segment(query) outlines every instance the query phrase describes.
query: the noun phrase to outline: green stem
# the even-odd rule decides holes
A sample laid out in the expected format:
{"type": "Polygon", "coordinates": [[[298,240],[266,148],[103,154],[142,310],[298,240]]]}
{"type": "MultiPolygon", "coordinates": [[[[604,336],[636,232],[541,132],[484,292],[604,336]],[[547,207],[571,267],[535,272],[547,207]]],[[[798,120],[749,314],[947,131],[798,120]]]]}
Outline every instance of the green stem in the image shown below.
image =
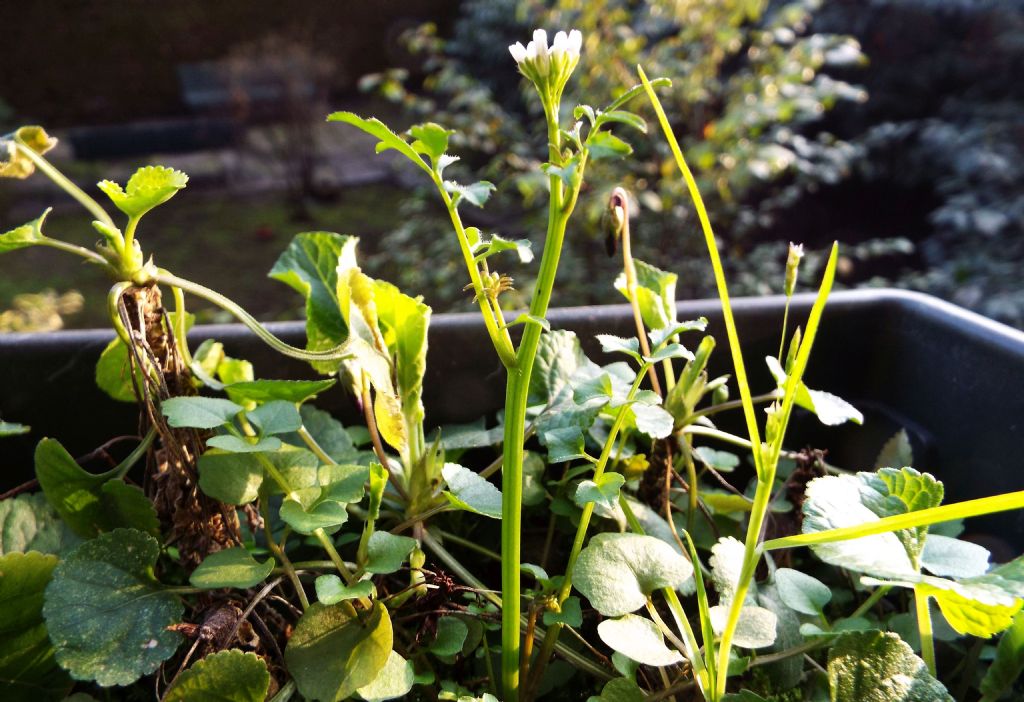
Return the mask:
{"type": "Polygon", "coordinates": [[[81,257],[92,263],[97,263],[113,273],[113,270],[106,259],[99,254],[86,248],[48,237],[44,237],[37,243],[53,248],[67,252],[81,257]]]}
{"type": "Polygon", "coordinates": [[[871,594],[849,617],[851,619],[863,616],[866,613],[886,595],[892,588],[892,586],[882,586],[875,589],[871,594]]]}
{"type": "Polygon", "coordinates": [[[262,494],[260,500],[260,510],[264,525],[264,535],[271,553],[281,562],[283,568],[298,596],[303,610],[308,609],[309,603],[304,589],[299,579],[295,569],[282,548],[274,541],[271,529],[267,501],[262,494]]]}
{"type": "Polygon", "coordinates": [[[313,533],[328,555],[335,568],[340,574],[348,586],[352,586],[355,582],[354,576],[336,549],[330,538],[322,528],[318,528],[313,533]]]}
{"type": "Polygon", "coordinates": [[[179,288],[215,304],[233,315],[269,346],[283,355],[309,362],[338,361],[345,360],[351,357],[345,344],[323,351],[308,351],[291,346],[278,338],[238,304],[217,292],[199,284],[176,276],[161,269],[153,280],[158,283],[179,288]]]}
{"type": "Polygon", "coordinates": [[[330,457],[309,432],[304,425],[299,428],[297,433],[302,440],[307,446],[317,457],[322,462],[331,466],[337,463],[330,457]]]}
{"type": "Polygon", "coordinates": [[[193,358],[189,349],[187,338],[186,319],[186,313],[184,292],[180,287],[172,286],[172,292],[175,302],[175,312],[173,320],[175,340],[186,366],[191,366],[193,362],[193,358]]]}
{"type": "Polygon", "coordinates": [[[928,669],[932,676],[937,676],[936,668],[935,651],[929,602],[929,596],[915,588],[914,598],[921,646],[922,657],[928,669]]]}
{"type": "Polygon", "coordinates": [[[157,433],[155,427],[151,427],[145,436],[135,449],[116,467],[113,470],[106,474],[115,479],[123,479],[128,472],[142,456],[144,456],[155,439],[157,433]]]}
{"type": "Polygon", "coordinates": [[[115,227],[113,220],[100,205],[57,169],[46,159],[30,148],[20,143],[16,142],[19,151],[33,162],[40,171],[47,175],[50,179],[81,204],[97,219],[105,223],[111,227],[115,227]]]}
{"type": "Polygon", "coordinates": [[[790,308],[791,296],[787,296],[785,304],[779,348],[777,359],[781,365],[783,362],[783,355],[784,351],[789,312],[790,308]]]}

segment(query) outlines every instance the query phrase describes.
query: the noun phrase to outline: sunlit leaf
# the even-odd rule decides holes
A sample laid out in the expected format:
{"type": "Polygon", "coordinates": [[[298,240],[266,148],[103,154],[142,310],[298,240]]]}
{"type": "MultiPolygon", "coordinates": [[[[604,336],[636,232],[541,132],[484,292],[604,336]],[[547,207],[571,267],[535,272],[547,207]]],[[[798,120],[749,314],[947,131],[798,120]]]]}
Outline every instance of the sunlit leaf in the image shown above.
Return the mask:
{"type": "Polygon", "coordinates": [[[231,400],[240,403],[248,401],[267,402],[274,400],[285,401],[296,404],[302,403],[317,396],[332,387],[337,381],[333,379],[311,381],[291,380],[264,380],[244,381],[228,384],[224,389],[231,400]]]}
{"type": "Polygon", "coordinates": [[[231,422],[244,408],[230,400],[195,396],[196,397],[175,397],[164,400],[161,404],[161,409],[171,427],[189,427],[203,429],[212,429],[220,427],[231,422]]]}
{"type": "Polygon", "coordinates": [[[460,184],[453,181],[444,181],[445,190],[453,196],[453,200],[456,205],[464,201],[469,203],[477,207],[483,207],[492,194],[496,189],[493,183],[486,181],[480,181],[467,185],[460,184]]]}
{"type": "Polygon", "coordinates": [[[207,495],[228,504],[237,505],[247,504],[256,498],[263,483],[265,468],[258,456],[262,456],[273,463],[289,482],[289,488],[295,490],[312,487],[317,484],[317,467],[320,461],[308,450],[287,447],[282,450],[261,454],[227,452],[220,449],[209,449],[200,457],[198,464],[200,489],[207,495]]]}
{"type": "Polygon", "coordinates": [[[18,423],[0,421],[0,438],[2,438],[27,434],[31,431],[31,427],[18,423]]]}
{"type": "Polygon", "coordinates": [[[494,518],[500,519],[502,512],[502,494],[500,490],[476,473],[462,466],[452,463],[446,463],[442,470],[442,475],[449,489],[443,493],[452,505],[458,508],[494,518]]]}
{"type": "Polygon", "coordinates": [[[606,131],[592,131],[587,140],[587,145],[591,159],[595,160],[613,158],[619,158],[630,155],[633,150],[631,146],[620,138],[606,131]]]}
{"type": "Polygon", "coordinates": [[[352,125],[377,138],[379,142],[376,149],[378,153],[388,149],[393,149],[399,152],[428,173],[432,175],[432,171],[410,144],[392,131],[383,122],[375,118],[366,119],[349,112],[340,111],[331,114],[327,117],[327,121],[335,121],[342,122],[352,125]]]}
{"type": "Polygon", "coordinates": [[[4,233],[0,235],[0,254],[18,249],[36,245],[43,241],[42,224],[52,208],[48,208],[38,218],[4,233]]]}
{"type": "Polygon", "coordinates": [[[832,701],[837,702],[954,702],[941,683],[929,674],[924,662],[896,634],[876,631],[844,633],[831,648],[827,667],[832,701]]]}
{"type": "MultiPolygon", "coordinates": [[[[639,260],[633,259],[636,272],[636,297],[644,323],[649,329],[658,330],[670,328],[674,330],[670,337],[682,331],[696,330],[692,325],[682,329],[676,328],[676,288],[678,275],[663,270],[639,260]]],[[[625,273],[618,275],[614,283],[616,289],[625,296],[627,300],[631,299],[626,282],[625,273]]],[[[660,338],[653,345],[658,346],[664,340],[660,338]]]]}
{"type": "Polygon", "coordinates": [[[49,136],[41,126],[25,126],[18,129],[13,133],[0,137],[0,177],[7,177],[23,179],[35,172],[35,164],[30,158],[19,152],[18,144],[29,149],[38,155],[42,155],[57,145],[57,139],[49,136]]]}
{"type": "Polygon", "coordinates": [[[642,664],[658,667],[672,665],[683,661],[683,656],[677,651],[668,648],[665,644],[662,632],[654,622],[646,618],[631,614],[627,614],[617,619],[606,619],[598,625],[598,634],[602,641],[614,650],[642,664]]]}
{"type": "Polygon", "coordinates": [[[596,502],[610,509],[617,503],[620,489],[625,482],[624,476],[618,473],[611,472],[603,474],[595,480],[584,480],[578,485],[574,495],[574,500],[578,506],[583,507],[589,502],[596,502]]]}
{"type": "Polygon", "coordinates": [[[214,653],[195,663],[180,674],[164,695],[161,702],[259,702],[263,702],[269,689],[271,678],[265,662],[254,653],[237,650],[227,650],[214,653]]]}
{"type": "Polygon", "coordinates": [[[109,180],[100,181],[97,185],[110,199],[116,207],[130,217],[135,218],[139,217],[155,207],[167,201],[187,184],[189,176],[177,170],[161,166],[147,166],[137,170],[129,179],[125,187],[109,180]]]}
{"type": "Polygon", "coordinates": [[[803,614],[815,616],[821,613],[832,597],[832,592],[830,588],[817,579],[800,571],[787,568],[778,568],[775,573],[774,579],[777,590],[782,602],[792,609],[803,614]]]}
{"type": "Polygon", "coordinates": [[[375,702],[400,698],[408,694],[416,681],[415,671],[412,663],[404,658],[395,651],[391,651],[384,667],[373,682],[356,690],[360,697],[368,702],[375,702]]]}
{"type": "Polygon", "coordinates": [[[544,626],[551,626],[557,623],[567,626],[577,628],[583,625],[583,618],[581,606],[579,598],[574,596],[570,596],[562,603],[559,612],[549,609],[544,612],[543,619],[544,626]]]}

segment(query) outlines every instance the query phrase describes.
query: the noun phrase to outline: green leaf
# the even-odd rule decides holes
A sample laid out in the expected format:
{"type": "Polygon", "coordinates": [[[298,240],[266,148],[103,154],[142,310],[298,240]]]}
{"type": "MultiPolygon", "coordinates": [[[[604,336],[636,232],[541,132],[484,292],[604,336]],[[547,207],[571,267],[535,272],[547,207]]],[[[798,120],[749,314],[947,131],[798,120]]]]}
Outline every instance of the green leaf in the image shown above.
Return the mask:
{"type": "Polygon", "coordinates": [[[57,563],[56,556],[33,553],[9,553],[0,558],[0,676],[5,700],[24,702],[61,699],[71,684],[66,675],[57,665],[42,614],[45,588],[57,563]]]}
{"type": "Polygon", "coordinates": [[[473,249],[474,261],[481,262],[496,254],[507,251],[515,251],[521,263],[530,263],[534,257],[532,249],[532,243],[529,239],[507,240],[496,234],[488,240],[481,240],[473,249]]]}
{"type": "MultiPolygon", "coordinates": [[[[119,337],[115,337],[105,348],[101,354],[95,369],[95,379],[97,386],[112,398],[118,401],[133,403],[137,402],[130,370],[129,349],[119,337]]],[[[136,369],[134,374],[136,382],[141,389],[143,385],[143,377],[140,371],[136,369]]]]}
{"type": "MultiPolygon", "coordinates": [[[[742,608],[733,636],[733,644],[739,648],[755,649],[769,647],[775,642],[777,633],[777,616],[771,610],[755,605],[744,604],[742,608]]],[[[720,604],[709,608],[709,615],[713,629],[716,635],[720,635],[724,632],[732,602],[725,604],[720,604]]]]}
{"type": "Polygon", "coordinates": [[[815,616],[821,613],[832,597],[832,590],[823,583],[815,578],[800,571],[787,568],[778,568],[775,573],[775,584],[782,602],[787,606],[800,613],[815,616]]]}
{"type": "Polygon", "coordinates": [[[392,650],[392,625],[387,611],[382,603],[376,601],[370,611],[359,615],[346,601],[335,605],[311,604],[299,620],[285,650],[285,660],[301,694],[308,699],[338,701],[345,699],[361,688],[374,682],[387,663],[392,650]]]}
{"type": "MultiPolygon", "coordinates": [[[[682,329],[676,328],[676,287],[678,279],[678,275],[663,270],[639,260],[634,260],[637,279],[636,296],[644,323],[649,329],[658,330],[671,327],[677,330],[670,337],[681,331],[704,330],[690,323],[682,329]]],[[[624,272],[618,276],[614,283],[616,289],[628,299],[632,302],[627,286],[624,272]]],[[[664,339],[660,339],[653,346],[658,346],[664,339]]]]}
{"type": "Polygon", "coordinates": [[[4,233],[0,235],[0,254],[18,249],[40,244],[44,239],[42,228],[43,222],[53,208],[48,208],[38,218],[4,233]]]}
{"type": "Polygon", "coordinates": [[[429,646],[429,650],[437,656],[453,656],[461,652],[468,634],[468,626],[462,619],[456,616],[444,616],[437,620],[437,632],[434,640],[429,646]]]}
{"type": "Polygon", "coordinates": [[[410,135],[414,140],[410,147],[415,151],[426,155],[436,164],[447,149],[450,135],[454,134],[454,130],[450,130],[432,122],[414,125],[408,130],[410,135]]]}
{"type": "Polygon", "coordinates": [[[624,157],[630,155],[633,150],[630,145],[618,137],[606,131],[592,131],[587,140],[587,145],[590,157],[593,160],[624,157]]]}
{"type": "MultiPolygon", "coordinates": [[[[822,423],[828,426],[835,426],[850,421],[857,424],[863,424],[863,414],[846,401],[839,397],[824,391],[811,390],[801,381],[797,387],[794,403],[799,406],[815,414],[822,423]]],[[[768,356],[765,360],[780,390],[785,390],[787,382],[787,375],[776,357],[768,356]]]]}
{"type": "MultiPolygon", "coordinates": [[[[355,265],[355,250],[358,238],[327,232],[306,232],[297,235],[271,269],[269,277],[284,282],[302,295],[306,301],[307,350],[316,351],[328,350],[342,344],[348,336],[348,328],[340,308],[337,289],[339,265],[347,268],[355,265]]],[[[341,362],[331,361],[319,361],[310,363],[317,372],[328,374],[336,373],[341,362]]]]}
{"type": "Polygon", "coordinates": [[[442,470],[442,475],[449,489],[443,493],[452,505],[459,509],[470,511],[497,519],[501,519],[502,507],[502,494],[500,490],[479,475],[460,465],[452,463],[446,463],[442,470]]]}
{"type": "Polygon", "coordinates": [[[31,431],[31,427],[22,424],[3,421],[0,421],[0,438],[22,435],[29,433],[31,431]]]}
{"type": "Polygon", "coordinates": [[[35,172],[35,164],[31,159],[19,152],[18,144],[30,149],[38,155],[42,155],[57,145],[57,139],[49,136],[41,126],[25,126],[18,129],[13,133],[0,137],[0,153],[6,152],[6,162],[0,155],[0,177],[6,177],[23,179],[35,172]]]}
{"type": "Polygon", "coordinates": [[[183,606],[177,595],[165,591],[152,575],[160,550],[159,541],[133,529],[118,529],[85,542],[60,561],[47,588],[43,612],[58,661],[77,680],[93,680],[102,686],[127,685],[152,672],[174,653],[181,641],[181,635],[165,628],[181,619],[183,606]]]}
{"type": "Polygon", "coordinates": [[[982,575],[988,571],[990,554],[988,550],[977,544],[936,534],[928,534],[921,556],[921,566],[936,575],[963,578],[968,578],[982,575]]]}
{"type": "Polygon", "coordinates": [[[884,444],[875,462],[874,468],[890,467],[894,468],[913,465],[913,454],[908,435],[905,429],[901,429],[884,444]]]}
{"type": "Polygon", "coordinates": [[[130,178],[124,188],[112,181],[106,180],[100,181],[97,185],[110,199],[116,207],[131,218],[138,218],[155,207],[167,201],[187,184],[189,176],[179,171],[161,166],[147,166],[137,170],[130,178]]]}
{"type": "MultiPolygon", "coordinates": [[[[539,436],[541,443],[548,449],[548,462],[554,464],[588,458],[585,452],[585,441],[581,428],[574,426],[569,426],[543,430],[539,436]]],[[[596,410],[593,414],[597,414],[596,410]]]]}
{"type": "Polygon", "coordinates": [[[578,506],[583,507],[589,502],[594,502],[609,509],[613,509],[618,501],[620,489],[625,482],[624,475],[617,473],[611,472],[602,474],[596,481],[586,480],[580,482],[574,494],[574,501],[578,506]]]}
{"type": "Polygon", "coordinates": [[[214,653],[197,662],[181,673],[164,695],[161,702],[263,702],[269,690],[271,679],[265,662],[255,654],[238,650],[226,650],[214,653]]]}
{"type": "Polygon", "coordinates": [[[993,660],[980,684],[980,691],[988,700],[996,700],[1005,695],[1024,671],[1024,613],[1018,613],[1014,618],[1012,626],[1005,631],[1000,640],[993,660]]]}
{"type": "Polygon", "coordinates": [[[403,697],[409,693],[416,681],[415,671],[411,662],[407,660],[395,651],[391,651],[384,667],[373,682],[357,690],[358,695],[368,702],[375,702],[403,697]]]}
{"type": "MultiPolygon", "coordinates": [[[[359,462],[360,451],[356,447],[352,437],[342,424],[328,413],[310,405],[303,405],[300,409],[303,425],[320,447],[338,464],[347,464],[359,462]]],[[[302,444],[301,440],[297,435],[282,437],[287,443],[296,444],[302,444]]]]}
{"type": "Polygon", "coordinates": [[[244,411],[243,407],[229,400],[218,398],[197,397],[175,397],[164,400],[161,404],[161,409],[171,427],[189,427],[201,429],[213,429],[231,423],[235,416],[244,411]]]}
{"type": "Polygon", "coordinates": [[[223,434],[207,439],[207,447],[237,453],[248,453],[275,452],[283,446],[281,440],[275,437],[268,437],[257,440],[252,440],[228,434],[223,434]]]}
{"type": "Polygon", "coordinates": [[[379,142],[376,148],[378,153],[388,149],[393,149],[398,151],[429,174],[433,174],[432,169],[426,164],[415,150],[403,139],[392,131],[382,122],[377,118],[364,119],[350,112],[341,111],[330,114],[327,118],[328,121],[335,121],[342,122],[352,125],[377,138],[379,142]]]}
{"type": "MultiPolygon", "coordinates": [[[[200,489],[210,497],[232,505],[243,505],[255,500],[264,481],[264,467],[256,454],[227,452],[217,448],[207,450],[199,459],[198,464],[200,489]]],[[[285,447],[280,450],[260,455],[270,460],[285,477],[291,489],[296,490],[313,487],[317,484],[317,468],[319,462],[315,455],[305,449],[285,447]]],[[[270,490],[277,491],[279,486],[273,485],[270,490]]]]}
{"type": "Polygon", "coordinates": [[[595,128],[598,128],[606,123],[617,123],[632,127],[645,134],[647,130],[646,123],[644,119],[634,113],[622,110],[611,110],[611,111],[600,113],[597,117],[595,128]]]}
{"type": "Polygon", "coordinates": [[[297,431],[303,425],[299,412],[294,403],[284,400],[272,400],[261,405],[255,409],[247,412],[247,417],[262,435],[273,435],[297,431]]]}
{"type": "Polygon", "coordinates": [[[595,336],[605,353],[623,353],[633,358],[639,362],[641,359],[639,351],[639,341],[636,337],[627,338],[623,338],[605,334],[600,334],[595,336]]]}
{"type": "Polygon", "coordinates": [[[674,343],[670,343],[653,352],[650,356],[645,357],[645,360],[651,363],[656,363],[667,360],[679,359],[694,360],[694,354],[680,344],[674,343]]]}
{"type": "Polygon", "coordinates": [[[496,445],[502,442],[504,431],[504,425],[499,425],[487,430],[483,417],[474,422],[457,425],[447,425],[442,427],[440,446],[446,450],[487,447],[496,445]]]}
{"type": "Polygon", "coordinates": [[[705,446],[700,446],[693,449],[694,456],[702,463],[721,472],[730,472],[736,468],[740,462],[739,457],[730,452],[718,450],[705,446]]]}
{"type": "Polygon", "coordinates": [[[234,547],[215,552],[207,556],[191,574],[189,581],[192,586],[207,589],[235,588],[247,589],[265,580],[271,573],[276,564],[273,558],[269,558],[263,563],[258,563],[244,547],[234,547]]]}
{"type": "Polygon", "coordinates": [[[371,597],[375,591],[374,583],[369,580],[361,580],[350,587],[345,585],[338,576],[331,574],[318,576],[315,582],[315,587],[318,601],[325,605],[332,605],[347,600],[371,597]]]}
{"type": "Polygon", "coordinates": [[[644,605],[648,596],[655,590],[665,587],[677,589],[686,586],[693,576],[693,565],[668,544],[654,537],[630,534],[602,533],[594,536],[579,555],[574,585],[598,611],[606,616],[615,617],[635,611],[644,605]]]}
{"type": "Polygon", "coordinates": [[[644,702],[648,697],[644,691],[632,680],[625,678],[615,678],[606,683],[599,697],[593,697],[589,698],[588,702],[592,702],[596,700],[599,702],[644,702]]]}
{"type": "Polygon", "coordinates": [[[453,201],[456,206],[463,201],[482,208],[489,198],[492,192],[496,189],[493,183],[486,181],[480,181],[467,185],[463,185],[453,181],[444,181],[444,187],[447,192],[452,195],[453,201]]]}
{"type": "Polygon", "coordinates": [[[654,622],[646,618],[631,614],[627,614],[617,619],[607,619],[598,624],[598,634],[602,641],[614,650],[642,664],[658,667],[672,665],[683,661],[683,656],[677,651],[669,649],[665,644],[662,632],[654,622]]]}
{"type": "Polygon", "coordinates": [[[83,470],[56,440],[44,439],[37,446],[35,453],[35,466],[37,478],[48,501],[68,526],[78,535],[86,538],[120,527],[133,527],[152,534],[159,534],[159,523],[153,504],[137,487],[128,485],[119,479],[110,479],[109,474],[95,475],[83,470]]]}
{"type": "Polygon", "coordinates": [[[300,404],[315,397],[335,385],[337,381],[333,379],[299,381],[291,380],[264,380],[244,381],[232,383],[224,387],[230,399],[238,403],[250,401],[262,403],[274,400],[285,401],[295,404],[300,404]]]}
{"type": "Polygon", "coordinates": [[[583,618],[581,606],[579,598],[574,596],[570,596],[562,603],[560,611],[556,611],[549,609],[544,612],[543,619],[544,626],[552,626],[556,623],[575,628],[582,626],[583,622],[583,618]]]}
{"type": "Polygon", "coordinates": [[[827,669],[832,701],[837,702],[954,702],[945,687],[929,674],[924,663],[898,635],[886,632],[868,631],[844,633],[830,649],[827,669]]]}
{"type": "Polygon", "coordinates": [[[531,377],[528,403],[532,405],[546,405],[551,403],[560,393],[580,367],[597,367],[583,353],[579,340],[573,332],[565,330],[555,330],[541,336],[534,367],[531,377]]]}
{"type": "Polygon", "coordinates": [[[660,406],[639,402],[635,402],[630,406],[628,411],[632,413],[634,425],[638,431],[653,439],[659,439],[667,437],[672,433],[674,422],[672,415],[660,406]]]}
{"type": "Polygon", "coordinates": [[[298,533],[308,535],[319,529],[324,529],[331,533],[347,522],[348,514],[345,504],[331,499],[325,495],[320,487],[313,487],[293,491],[282,503],[279,514],[282,520],[298,533]]]}
{"type": "Polygon", "coordinates": [[[376,574],[383,574],[392,573],[400,569],[418,543],[414,538],[392,534],[388,532],[376,531],[369,537],[368,548],[368,560],[365,567],[365,571],[376,574]]]}
{"type": "Polygon", "coordinates": [[[959,633],[986,639],[1008,628],[1021,608],[1024,601],[996,585],[980,578],[957,582],[924,576],[912,587],[919,596],[933,596],[949,625],[959,633]]]}
{"type": "Polygon", "coordinates": [[[0,556],[15,552],[35,551],[50,554],[59,554],[71,546],[77,545],[78,539],[62,521],[43,493],[20,495],[0,501],[0,556]]]}

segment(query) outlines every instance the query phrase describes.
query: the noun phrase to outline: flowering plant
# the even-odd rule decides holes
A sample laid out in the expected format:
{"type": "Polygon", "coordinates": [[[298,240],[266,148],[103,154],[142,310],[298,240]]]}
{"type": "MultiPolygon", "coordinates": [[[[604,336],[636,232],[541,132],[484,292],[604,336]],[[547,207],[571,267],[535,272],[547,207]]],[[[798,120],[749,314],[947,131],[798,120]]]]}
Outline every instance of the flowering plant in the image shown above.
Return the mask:
{"type": "MultiPolygon", "coordinates": [[[[986,675],[960,678],[991,701],[1010,688],[1022,666],[1024,559],[992,567],[984,547],[957,538],[950,521],[1024,506],[1024,492],[944,505],[942,483],[916,469],[904,434],[883,447],[876,470],[855,473],[826,464],[822,454],[783,447],[793,412],[808,411],[828,425],[864,420],[854,406],[803,381],[837,264],[834,245],[808,319],[790,335],[785,312],[778,355],[766,359],[775,385],[757,396],[751,390],[714,235],[699,193],[654,91],[670,82],[646,78],[602,109],[579,104],[567,128],[560,117],[562,91],[581,58],[581,34],[538,30],[529,44],[509,47],[521,73],[537,87],[548,131],[548,225],[530,309],[508,322],[500,299],[513,282],[494,266],[502,253],[532,261],[529,244],[464,225],[460,207],[484,206],[495,185],[450,178],[449,129],[427,121],[399,135],[378,120],[338,111],[327,118],[362,130],[424,172],[446,208],[477,306],[506,378],[506,403],[497,426],[445,427],[429,442],[422,398],[430,308],[364,271],[357,262],[357,238],[325,232],[299,233],[269,273],[305,299],[307,348],[287,345],[226,297],[157,266],[136,235],[142,217],[186,188],[186,175],[163,166],[142,168],[124,186],[104,180],[97,186],[126,217],[122,230],[99,203],[60,173],[43,155],[55,142],[39,127],[24,127],[5,139],[0,175],[47,174],[90,212],[101,241],[92,249],[51,237],[44,217],[0,235],[0,254],[39,244],[77,255],[113,276],[108,305],[116,335],[97,362],[97,383],[115,399],[139,403],[146,430],[129,454],[103,473],[88,472],[56,439],[42,438],[34,455],[39,495],[20,490],[0,502],[0,632],[0,681],[8,698],[81,696],[116,686],[145,685],[164,700],[505,699],[708,699],[946,700],[934,639],[1003,635],[986,675]],[[734,375],[712,377],[708,365],[716,345],[704,319],[678,320],[674,275],[631,257],[630,193],[612,191],[608,214],[610,244],[622,253],[622,274],[613,284],[631,304],[636,337],[597,336],[602,350],[620,360],[602,365],[586,357],[574,333],[553,329],[547,318],[564,239],[591,160],[626,158],[632,147],[612,129],[647,133],[646,121],[626,106],[643,95],[650,101],[697,210],[720,296],[734,375]],[[305,381],[256,379],[253,366],[212,340],[190,349],[186,294],[222,306],[281,354],[306,361],[325,378],[305,381]],[[366,425],[345,427],[310,402],[337,386],[352,395],[366,425]],[[548,523],[543,547],[522,543],[523,513],[540,514],[548,523]],[[766,524],[788,504],[802,515],[787,532],[765,537],[766,524]],[[467,563],[466,553],[500,563],[500,590],[467,563]],[[805,545],[816,555],[798,571],[774,556],[805,545]],[[716,425],[724,412],[742,410],[745,437],[716,425]],[[502,454],[478,471],[479,451],[499,445],[502,454]],[[485,543],[498,520],[500,553],[485,543]],[[161,290],[171,291],[175,310],[165,311],[161,290]],[[501,470],[501,490],[488,478],[501,470]]],[[[791,245],[783,288],[787,301],[794,295],[802,249],[791,245]]],[[[3,422],[0,435],[30,430],[3,422]]]]}

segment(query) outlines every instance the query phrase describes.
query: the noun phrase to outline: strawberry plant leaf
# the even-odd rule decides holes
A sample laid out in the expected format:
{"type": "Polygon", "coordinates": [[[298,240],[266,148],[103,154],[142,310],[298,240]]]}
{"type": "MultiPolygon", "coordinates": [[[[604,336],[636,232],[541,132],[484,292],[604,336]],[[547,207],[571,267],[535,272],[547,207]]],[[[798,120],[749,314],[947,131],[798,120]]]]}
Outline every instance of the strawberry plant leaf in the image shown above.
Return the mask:
{"type": "Polygon", "coordinates": [[[161,702],[263,702],[269,689],[271,678],[265,662],[255,654],[238,650],[226,650],[214,653],[197,662],[181,673],[164,695],[161,702]]]}
{"type": "Polygon", "coordinates": [[[414,125],[408,129],[409,133],[414,140],[410,147],[418,153],[427,155],[435,165],[436,170],[440,160],[447,150],[450,135],[455,134],[454,130],[450,130],[432,122],[414,125]]]}
{"type": "Polygon", "coordinates": [[[411,662],[393,650],[389,653],[386,663],[372,683],[359,688],[356,693],[367,702],[377,702],[394,699],[401,698],[409,693],[416,681],[415,671],[411,662]]]}
{"type": "Polygon", "coordinates": [[[688,560],[665,542],[653,537],[630,534],[600,533],[591,538],[589,544],[582,550],[578,559],[574,585],[589,601],[593,607],[606,616],[617,617],[634,611],[645,605],[648,596],[655,590],[665,587],[676,589],[685,587],[693,577],[693,567],[688,560]]]}
{"type": "Polygon", "coordinates": [[[485,479],[474,472],[460,465],[452,463],[446,463],[442,470],[442,475],[449,489],[443,493],[448,500],[454,507],[497,519],[501,519],[502,509],[502,492],[485,479]]]}
{"type": "Polygon", "coordinates": [[[276,564],[272,557],[261,563],[257,562],[245,547],[233,547],[212,553],[203,560],[190,576],[189,581],[192,586],[207,589],[235,588],[247,589],[263,581],[269,576],[276,564]]]}
{"type": "Polygon", "coordinates": [[[138,218],[157,206],[164,203],[185,187],[189,177],[181,171],[161,166],[147,166],[137,170],[129,179],[125,187],[109,180],[100,181],[97,185],[108,197],[116,207],[131,218],[138,218]]]}
{"type": "Polygon", "coordinates": [[[531,379],[528,401],[530,405],[547,405],[552,403],[569,383],[571,379],[581,367],[597,367],[584,354],[578,338],[573,332],[565,330],[555,330],[541,336],[531,379]]]}
{"type": "Polygon", "coordinates": [[[9,553],[0,558],[0,676],[5,698],[16,702],[61,699],[70,687],[70,680],[57,664],[42,613],[45,588],[57,563],[56,556],[33,553],[9,553]]]}
{"type": "Polygon", "coordinates": [[[832,700],[836,702],[954,702],[945,687],[928,672],[924,662],[894,633],[874,631],[844,633],[830,649],[827,668],[832,700]]]}
{"type": "Polygon", "coordinates": [[[376,601],[370,611],[358,615],[349,603],[343,602],[335,605],[311,604],[299,620],[285,650],[285,660],[301,694],[312,700],[342,700],[374,681],[385,666],[392,650],[392,625],[386,609],[382,603],[376,601]]]}
{"type": "Polygon", "coordinates": [[[672,665],[683,661],[683,656],[677,651],[668,648],[665,644],[663,634],[655,623],[647,618],[631,614],[627,614],[619,618],[603,620],[598,626],[598,634],[602,641],[614,650],[642,664],[658,667],[672,665]]]}
{"type": "Polygon", "coordinates": [[[65,556],[54,570],[52,579],[46,589],[43,613],[59,664],[77,680],[93,680],[102,686],[127,685],[154,670],[174,653],[181,641],[181,634],[166,630],[168,626],[179,621],[184,607],[176,594],[165,591],[152,572],[160,552],[159,541],[135,529],[117,529],[85,542],[65,556]]]}

